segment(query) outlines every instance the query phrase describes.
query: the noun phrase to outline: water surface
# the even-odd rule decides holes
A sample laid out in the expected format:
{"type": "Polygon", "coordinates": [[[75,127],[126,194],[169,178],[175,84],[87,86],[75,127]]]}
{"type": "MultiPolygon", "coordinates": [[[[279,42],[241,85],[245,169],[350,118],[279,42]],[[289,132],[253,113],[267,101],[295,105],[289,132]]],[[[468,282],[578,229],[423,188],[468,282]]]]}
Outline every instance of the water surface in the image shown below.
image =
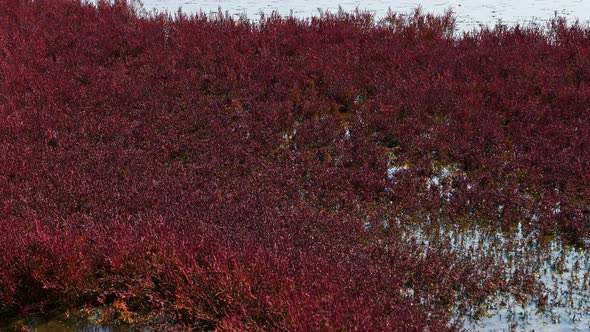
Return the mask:
{"type": "Polygon", "coordinates": [[[271,1],[239,0],[206,0],[202,1],[192,0],[143,0],[146,11],[175,12],[181,7],[184,13],[194,13],[200,11],[207,13],[221,10],[235,16],[246,15],[250,18],[258,18],[261,12],[268,14],[274,11],[282,15],[293,15],[297,17],[305,18],[316,15],[321,11],[338,11],[339,7],[346,11],[351,11],[357,8],[371,12],[379,18],[385,16],[389,9],[396,12],[407,13],[420,5],[425,12],[441,14],[451,8],[457,17],[458,28],[462,30],[470,30],[481,25],[493,25],[499,20],[506,24],[525,23],[533,21],[541,23],[556,15],[565,17],[569,20],[579,19],[584,22],[590,20],[590,1],[584,0],[524,0],[514,1],[502,0],[496,1],[474,0],[434,0],[412,1],[391,1],[377,0],[361,1],[296,0],[292,1],[278,0],[271,1]]]}

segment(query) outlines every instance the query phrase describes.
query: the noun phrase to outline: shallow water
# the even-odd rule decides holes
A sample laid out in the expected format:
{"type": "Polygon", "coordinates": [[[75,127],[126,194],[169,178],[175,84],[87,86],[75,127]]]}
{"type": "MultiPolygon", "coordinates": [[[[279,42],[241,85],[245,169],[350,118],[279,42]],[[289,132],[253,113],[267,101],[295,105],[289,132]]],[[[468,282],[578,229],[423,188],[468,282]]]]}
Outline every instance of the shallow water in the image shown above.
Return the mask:
{"type": "Polygon", "coordinates": [[[414,240],[425,250],[432,248],[449,248],[444,249],[459,255],[466,256],[475,261],[491,259],[507,267],[505,280],[515,279],[520,275],[526,280],[531,277],[540,282],[543,291],[529,293],[514,289],[490,298],[482,307],[472,308],[470,312],[456,317],[463,320],[465,329],[476,331],[590,331],[590,299],[589,295],[590,279],[590,253],[587,249],[568,247],[556,238],[541,243],[535,233],[524,234],[522,224],[508,233],[485,229],[474,226],[464,229],[439,223],[428,222],[423,224],[404,226],[401,238],[406,241],[414,240]]]}
{"type": "Polygon", "coordinates": [[[556,14],[572,20],[579,19],[584,22],[590,20],[590,1],[584,0],[521,0],[517,1],[501,0],[497,1],[473,0],[462,1],[458,0],[389,1],[382,0],[356,1],[346,0],[338,1],[316,0],[296,0],[292,1],[280,0],[269,1],[241,0],[206,0],[202,1],[192,0],[142,0],[146,11],[175,12],[181,7],[184,13],[191,13],[202,11],[206,13],[215,12],[219,9],[232,15],[246,15],[251,18],[258,18],[261,11],[267,14],[275,11],[282,15],[291,15],[304,18],[319,14],[319,10],[337,12],[340,5],[344,11],[350,11],[356,8],[369,11],[379,17],[385,16],[389,9],[396,12],[407,13],[420,5],[425,12],[440,14],[451,8],[456,15],[459,30],[470,30],[481,25],[494,25],[500,18],[505,24],[524,23],[533,21],[541,23],[552,17],[556,14]]]}

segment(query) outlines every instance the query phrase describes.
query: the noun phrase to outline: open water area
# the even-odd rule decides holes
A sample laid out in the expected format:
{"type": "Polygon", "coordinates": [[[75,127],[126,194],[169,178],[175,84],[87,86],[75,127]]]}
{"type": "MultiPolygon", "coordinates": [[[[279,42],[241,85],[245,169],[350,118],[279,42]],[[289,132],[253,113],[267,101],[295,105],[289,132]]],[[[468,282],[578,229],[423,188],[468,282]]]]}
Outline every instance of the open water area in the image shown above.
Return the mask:
{"type": "Polygon", "coordinates": [[[245,15],[252,19],[258,18],[261,12],[267,14],[274,12],[284,16],[292,15],[301,18],[307,18],[326,11],[337,12],[340,8],[345,11],[352,11],[356,9],[365,10],[373,14],[378,18],[384,17],[390,10],[394,12],[407,13],[420,6],[425,13],[441,14],[450,9],[454,12],[459,30],[467,31],[487,25],[493,27],[500,19],[504,24],[513,25],[517,23],[524,24],[532,22],[541,24],[556,15],[564,17],[571,21],[578,19],[582,22],[590,21],[590,1],[584,0],[527,0],[511,1],[507,0],[497,1],[473,0],[464,1],[458,0],[388,1],[378,0],[362,1],[353,1],[299,0],[290,1],[278,0],[272,1],[236,0],[206,1],[186,0],[143,0],[143,6],[149,12],[155,11],[162,12],[175,12],[180,8],[183,13],[193,13],[201,11],[205,13],[216,13],[220,10],[235,17],[245,15]]]}

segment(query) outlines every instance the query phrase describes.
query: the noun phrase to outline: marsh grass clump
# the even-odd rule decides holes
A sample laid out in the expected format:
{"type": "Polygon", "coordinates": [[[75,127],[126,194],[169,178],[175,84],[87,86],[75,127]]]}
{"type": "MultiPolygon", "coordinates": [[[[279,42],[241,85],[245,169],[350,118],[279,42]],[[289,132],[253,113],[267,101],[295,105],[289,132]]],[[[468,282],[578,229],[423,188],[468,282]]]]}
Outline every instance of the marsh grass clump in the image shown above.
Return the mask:
{"type": "Polygon", "coordinates": [[[367,12],[329,13],[305,20],[269,15],[256,22],[226,16],[147,14],[126,1],[48,1],[12,0],[0,2],[0,271],[0,315],[5,321],[62,310],[88,310],[103,323],[154,324],[202,330],[458,330],[466,317],[483,318],[497,296],[544,307],[562,301],[585,316],[588,308],[580,297],[554,295],[551,284],[565,278],[546,279],[535,272],[546,267],[561,273],[574,269],[585,273],[570,282],[587,288],[588,276],[583,260],[574,265],[555,259],[534,241],[551,236],[562,246],[587,246],[590,222],[590,115],[590,34],[588,28],[556,18],[545,28],[501,25],[456,35],[453,15],[393,14],[378,22],[367,12]],[[518,225],[535,240],[461,240],[460,234],[476,227],[518,234],[518,225]],[[427,236],[413,234],[417,228],[430,229],[427,236]],[[447,228],[433,227],[440,220],[447,228]]]}

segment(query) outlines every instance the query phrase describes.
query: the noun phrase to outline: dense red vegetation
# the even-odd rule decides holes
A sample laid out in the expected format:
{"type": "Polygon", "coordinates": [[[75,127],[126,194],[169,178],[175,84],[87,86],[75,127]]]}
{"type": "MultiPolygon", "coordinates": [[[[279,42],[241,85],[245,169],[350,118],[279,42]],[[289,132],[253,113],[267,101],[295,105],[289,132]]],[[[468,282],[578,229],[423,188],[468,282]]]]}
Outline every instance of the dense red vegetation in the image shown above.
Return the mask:
{"type": "Polygon", "coordinates": [[[166,313],[178,323],[207,328],[306,330],[343,329],[454,329],[451,314],[456,305],[477,303],[502,286],[472,262],[435,249],[424,254],[417,244],[400,241],[397,224],[437,219],[453,223],[468,221],[508,227],[522,221],[527,227],[580,242],[588,237],[590,208],[590,30],[555,19],[548,29],[496,27],[453,37],[453,17],[391,16],[377,24],[369,14],[337,14],[305,21],[269,16],[257,23],[225,17],[141,16],[123,2],[93,6],[72,1],[0,1],[0,311],[4,314],[35,312],[51,307],[124,301],[132,311],[166,313]]]}

